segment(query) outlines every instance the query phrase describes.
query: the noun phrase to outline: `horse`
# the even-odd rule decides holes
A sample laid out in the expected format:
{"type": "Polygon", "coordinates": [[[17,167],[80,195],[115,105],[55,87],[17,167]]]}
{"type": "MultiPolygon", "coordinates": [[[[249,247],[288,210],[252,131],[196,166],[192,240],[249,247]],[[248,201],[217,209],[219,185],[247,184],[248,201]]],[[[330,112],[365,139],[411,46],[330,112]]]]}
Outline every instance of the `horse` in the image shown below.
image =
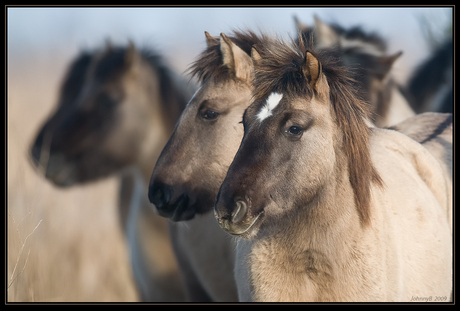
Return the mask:
{"type": "Polygon", "coordinates": [[[237,301],[237,292],[233,274],[235,242],[218,226],[213,214],[213,208],[218,190],[242,138],[243,128],[240,123],[244,111],[250,103],[252,87],[253,69],[250,53],[252,45],[260,43],[265,38],[252,32],[235,31],[230,37],[222,33],[219,37],[214,37],[205,32],[207,47],[189,69],[191,75],[197,77],[201,85],[184,110],[175,130],[162,152],[153,171],[149,187],[149,197],[159,214],[179,223],[171,223],[172,240],[180,266],[186,279],[188,301],[237,301]]]}
{"type": "Polygon", "coordinates": [[[439,161],[421,144],[398,131],[367,126],[371,107],[359,97],[358,90],[344,67],[339,65],[332,51],[314,49],[310,41],[289,41],[275,40],[253,48],[251,54],[255,69],[253,100],[243,115],[244,137],[216,197],[215,215],[222,229],[237,238],[235,276],[240,301],[305,301],[316,302],[367,301],[412,301],[426,296],[446,301],[452,293],[452,240],[446,210],[452,210],[448,197],[448,186],[439,161]]]}
{"type": "Polygon", "coordinates": [[[448,38],[436,48],[434,52],[425,61],[420,64],[412,74],[407,84],[408,93],[413,97],[412,101],[419,104],[413,109],[418,113],[429,111],[447,113],[453,113],[453,70],[452,66],[453,60],[453,45],[452,38],[448,38]]]}
{"type": "Polygon", "coordinates": [[[316,50],[333,48],[338,50],[341,56],[341,65],[352,69],[353,76],[362,89],[361,93],[362,98],[371,104],[373,113],[371,119],[376,126],[383,127],[394,125],[416,114],[411,106],[413,101],[409,100],[406,89],[396,82],[391,73],[394,64],[402,54],[402,51],[389,55],[387,51],[387,42],[377,33],[364,31],[361,27],[357,26],[346,29],[337,24],[327,24],[314,15],[314,27],[310,27],[302,23],[295,17],[296,29],[308,40],[311,35],[316,50]]]}
{"type": "Polygon", "coordinates": [[[154,164],[173,129],[190,93],[186,84],[168,68],[158,53],[147,49],[137,49],[132,42],[125,46],[115,46],[107,41],[105,47],[80,53],[70,65],[60,89],[58,104],[55,110],[38,132],[30,152],[33,165],[53,184],[63,188],[90,182],[114,175],[120,176],[119,199],[118,207],[122,229],[127,239],[135,281],[143,301],[184,301],[183,286],[171,245],[166,221],[153,212],[147,198],[147,186],[154,164]]]}

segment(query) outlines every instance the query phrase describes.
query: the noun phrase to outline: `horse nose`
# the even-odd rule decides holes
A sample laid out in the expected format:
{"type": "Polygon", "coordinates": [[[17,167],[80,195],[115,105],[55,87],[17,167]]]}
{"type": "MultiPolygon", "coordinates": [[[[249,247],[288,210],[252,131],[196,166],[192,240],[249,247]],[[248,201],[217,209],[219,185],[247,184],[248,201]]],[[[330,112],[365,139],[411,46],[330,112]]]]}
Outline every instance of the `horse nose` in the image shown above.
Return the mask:
{"type": "Polygon", "coordinates": [[[217,220],[222,229],[230,234],[240,236],[246,234],[254,224],[258,217],[254,217],[250,215],[250,202],[239,197],[231,199],[228,205],[226,205],[225,202],[216,202],[214,213],[217,220]]]}
{"type": "Polygon", "coordinates": [[[240,222],[244,221],[248,213],[248,204],[245,200],[239,199],[234,199],[232,204],[226,208],[222,205],[216,205],[215,214],[218,221],[224,228],[230,228],[232,225],[242,223],[240,222]]]}
{"type": "Polygon", "coordinates": [[[195,211],[189,207],[189,203],[190,199],[187,193],[177,192],[176,198],[173,198],[174,194],[174,190],[172,186],[167,185],[163,183],[157,182],[150,186],[149,189],[148,196],[151,203],[155,205],[156,211],[160,216],[171,219],[173,221],[178,221],[187,220],[193,217],[195,211]]]}
{"type": "Polygon", "coordinates": [[[168,185],[161,183],[156,183],[149,186],[148,196],[151,203],[155,205],[159,213],[161,214],[162,209],[163,209],[168,206],[170,200],[172,195],[172,189],[173,188],[168,185]]]}

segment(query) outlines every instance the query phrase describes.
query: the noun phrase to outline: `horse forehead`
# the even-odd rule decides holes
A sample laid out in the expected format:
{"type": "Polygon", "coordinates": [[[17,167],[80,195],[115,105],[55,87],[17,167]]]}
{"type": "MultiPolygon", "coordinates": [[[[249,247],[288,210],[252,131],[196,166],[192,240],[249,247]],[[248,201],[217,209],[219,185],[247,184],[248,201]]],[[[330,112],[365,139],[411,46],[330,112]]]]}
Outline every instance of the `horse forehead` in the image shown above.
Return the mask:
{"type": "Polygon", "coordinates": [[[245,92],[235,84],[233,80],[228,80],[216,82],[211,80],[212,81],[207,81],[201,85],[190,99],[187,105],[193,104],[197,105],[204,101],[211,101],[217,104],[225,105],[226,103],[230,104],[243,97],[245,92]]]}
{"type": "Polygon", "coordinates": [[[258,121],[261,122],[267,118],[273,115],[273,110],[278,106],[280,102],[283,97],[283,94],[281,93],[276,92],[272,92],[267,98],[264,102],[264,104],[260,107],[258,112],[256,116],[258,121]]]}

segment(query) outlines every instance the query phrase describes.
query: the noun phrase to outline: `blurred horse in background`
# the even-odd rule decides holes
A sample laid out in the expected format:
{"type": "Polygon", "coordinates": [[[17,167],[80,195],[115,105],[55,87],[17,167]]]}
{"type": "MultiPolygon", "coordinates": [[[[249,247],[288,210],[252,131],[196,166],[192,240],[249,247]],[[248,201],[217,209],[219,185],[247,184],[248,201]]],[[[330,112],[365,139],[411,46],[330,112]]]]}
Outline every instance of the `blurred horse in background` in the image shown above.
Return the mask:
{"type": "Polygon", "coordinates": [[[437,46],[432,54],[422,63],[418,66],[409,79],[407,87],[409,94],[413,97],[412,102],[417,103],[413,107],[416,112],[419,113],[428,111],[446,113],[453,113],[453,42],[451,36],[442,43],[437,46]]]}
{"type": "Polygon", "coordinates": [[[398,52],[392,55],[387,54],[387,42],[378,33],[368,32],[357,26],[346,29],[337,24],[329,24],[322,21],[314,15],[315,24],[313,28],[302,23],[295,17],[296,29],[309,41],[311,36],[316,50],[335,48],[339,53],[339,64],[349,69],[360,88],[363,99],[371,104],[372,110],[371,120],[379,127],[389,126],[398,123],[415,114],[401,86],[397,84],[391,73],[394,62],[399,58],[402,52],[398,52]]]}
{"type": "Polygon", "coordinates": [[[184,297],[177,265],[172,249],[165,219],[156,215],[147,199],[147,185],[155,163],[190,95],[187,85],[166,66],[159,55],[147,49],[139,50],[130,42],[127,47],[116,47],[107,41],[105,48],[90,52],[84,51],[72,62],[62,84],[56,109],[39,131],[31,149],[31,156],[34,166],[50,181],[58,187],[68,187],[92,181],[117,174],[120,176],[119,207],[120,220],[128,242],[133,272],[142,300],[147,301],[182,301],[184,297]]]}

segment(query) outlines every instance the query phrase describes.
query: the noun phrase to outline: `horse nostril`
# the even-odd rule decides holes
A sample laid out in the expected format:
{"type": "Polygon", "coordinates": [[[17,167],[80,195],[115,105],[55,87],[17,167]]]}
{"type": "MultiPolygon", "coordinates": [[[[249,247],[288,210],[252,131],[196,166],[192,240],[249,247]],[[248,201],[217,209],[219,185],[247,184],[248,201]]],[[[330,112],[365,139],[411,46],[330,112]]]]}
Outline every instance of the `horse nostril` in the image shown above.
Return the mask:
{"type": "Polygon", "coordinates": [[[170,192],[167,185],[161,184],[157,184],[152,186],[151,186],[149,190],[148,195],[150,202],[156,206],[159,210],[161,208],[169,202],[170,198],[170,192]]]}
{"type": "Polygon", "coordinates": [[[162,190],[158,188],[156,188],[152,191],[149,191],[149,198],[150,202],[158,207],[160,207],[164,204],[163,199],[164,194],[162,190]]]}
{"type": "Polygon", "coordinates": [[[247,203],[245,201],[239,200],[235,202],[235,209],[232,213],[232,221],[233,223],[237,223],[243,220],[245,217],[248,211],[247,203]]]}

